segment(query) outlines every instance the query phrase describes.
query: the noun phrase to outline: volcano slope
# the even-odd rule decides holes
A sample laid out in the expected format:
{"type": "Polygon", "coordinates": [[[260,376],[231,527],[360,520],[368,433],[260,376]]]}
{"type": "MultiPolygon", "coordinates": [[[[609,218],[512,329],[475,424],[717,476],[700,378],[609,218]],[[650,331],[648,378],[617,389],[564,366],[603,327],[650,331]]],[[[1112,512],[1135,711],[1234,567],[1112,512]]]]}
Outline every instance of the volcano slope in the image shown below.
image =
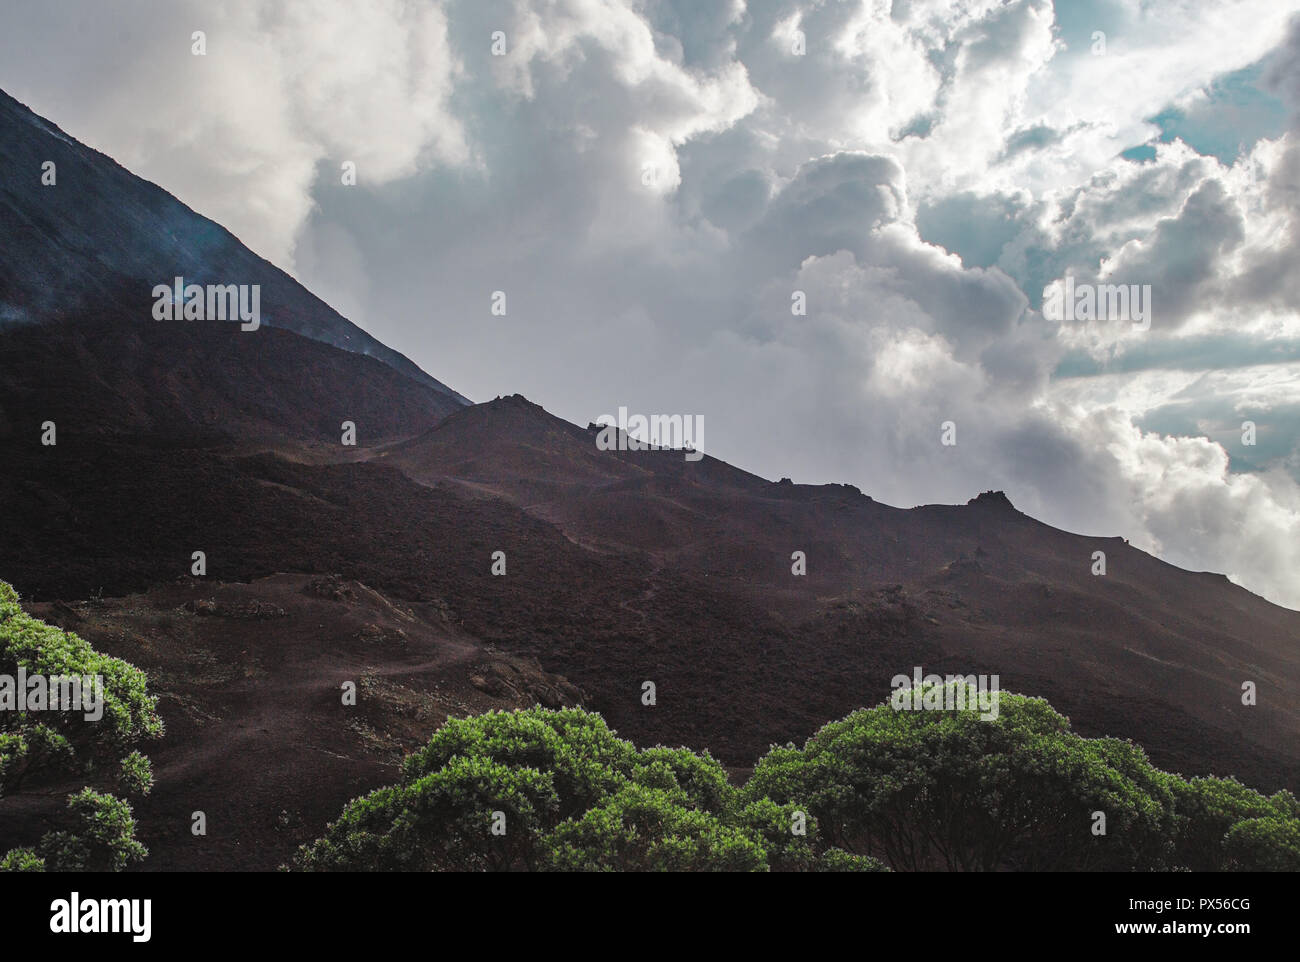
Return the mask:
{"type": "Polygon", "coordinates": [[[456,403],[466,400],[342,316],[283,271],[256,255],[222,226],[196,213],[163,189],[131,173],[104,154],[81,143],[0,90],[0,236],[5,257],[0,258],[0,327],[65,319],[85,321],[108,315],[150,319],[156,284],[171,285],[178,276],[188,283],[256,285],[260,293],[260,322],[359,354],[371,356],[456,403]],[[41,182],[53,171],[54,183],[41,182]]]}
{"type": "Polygon", "coordinates": [[[922,665],[928,673],[999,674],[1003,688],[1047,697],[1085,733],[1127,736],[1146,746],[1158,764],[1187,773],[1232,773],[1271,787],[1296,786],[1300,723],[1300,614],[1271,604],[1216,574],[1184,572],[1128,545],[1122,537],[1090,537],[1063,532],[1024,516],[1000,493],[986,492],[965,505],[895,509],[843,485],[810,486],[768,482],[708,457],[694,463],[670,451],[598,451],[593,428],[582,430],[515,396],[457,411],[418,438],[384,448],[375,456],[425,484],[456,484],[472,495],[501,497],[550,522],[589,551],[635,559],[644,575],[640,593],[618,598],[645,650],[604,652],[601,668],[583,664],[587,653],[550,651],[555,665],[595,692],[609,691],[596,676],[618,658],[658,683],[659,713],[621,705],[610,713],[624,727],[670,738],[698,737],[663,716],[679,713],[718,719],[712,747],[735,761],[757,739],[783,740],[843,713],[851,703],[872,704],[888,696],[891,677],[922,665]],[[1261,694],[1256,706],[1242,705],[1242,684],[1250,680],[1261,694]],[[792,574],[792,553],[806,555],[807,575],[792,574]],[[1092,575],[1095,551],[1107,555],[1106,575],[1092,575]]]}

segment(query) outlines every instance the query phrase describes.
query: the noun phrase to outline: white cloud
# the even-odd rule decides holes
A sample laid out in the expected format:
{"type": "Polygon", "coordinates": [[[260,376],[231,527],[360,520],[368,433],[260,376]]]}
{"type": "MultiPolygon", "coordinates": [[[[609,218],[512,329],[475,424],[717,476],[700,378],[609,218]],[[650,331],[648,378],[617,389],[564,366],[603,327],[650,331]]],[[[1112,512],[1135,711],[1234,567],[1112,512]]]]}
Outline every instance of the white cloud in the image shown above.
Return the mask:
{"type": "Polygon", "coordinates": [[[258,253],[292,270],[293,252],[313,207],[319,172],[336,184],[345,159],[357,163],[359,180],[377,185],[417,172],[422,162],[464,164],[469,154],[460,121],[447,105],[459,70],[448,43],[446,16],[438,6],[409,0],[381,0],[367,5],[364,17],[346,0],[323,0],[286,7],[268,0],[240,0],[219,6],[186,0],[174,3],[138,2],[125,9],[99,4],[14,10],[4,35],[0,83],[33,108],[229,228],[258,253]],[[193,55],[193,32],[205,33],[206,56],[193,55]]]}

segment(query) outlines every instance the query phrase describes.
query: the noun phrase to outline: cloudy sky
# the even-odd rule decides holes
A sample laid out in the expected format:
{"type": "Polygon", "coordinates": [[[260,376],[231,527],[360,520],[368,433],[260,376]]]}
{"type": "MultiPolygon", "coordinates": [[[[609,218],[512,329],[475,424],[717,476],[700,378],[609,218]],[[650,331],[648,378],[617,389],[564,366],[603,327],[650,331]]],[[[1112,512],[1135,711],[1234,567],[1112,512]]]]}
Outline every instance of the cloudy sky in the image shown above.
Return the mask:
{"type": "Polygon", "coordinates": [[[1220,571],[1274,601],[1300,606],[1300,0],[429,0],[298,2],[8,2],[0,16],[0,87],[226,227],[365,328],[474,401],[518,391],[580,425],[617,410],[704,415],[706,451],[770,478],[850,482],[886,503],[961,502],[988,488],[1004,489],[1019,509],[1061,528],[1129,540],[1184,568],[1220,571]],[[1151,323],[1044,318],[1044,293],[1070,283],[1151,285],[1151,323]],[[957,445],[941,445],[942,422],[955,422],[957,445]],[[493,291],[506,292],[506,315],[491,313],[493,291]],[[207,55],[194,56],[192,34],[204,31],[207,55]],[[1243,421],[1255,422],[1255,445],[1243,444],[1243,421]],[[342,183],[347,161],[356,164],[356,185],[342,183]]]}

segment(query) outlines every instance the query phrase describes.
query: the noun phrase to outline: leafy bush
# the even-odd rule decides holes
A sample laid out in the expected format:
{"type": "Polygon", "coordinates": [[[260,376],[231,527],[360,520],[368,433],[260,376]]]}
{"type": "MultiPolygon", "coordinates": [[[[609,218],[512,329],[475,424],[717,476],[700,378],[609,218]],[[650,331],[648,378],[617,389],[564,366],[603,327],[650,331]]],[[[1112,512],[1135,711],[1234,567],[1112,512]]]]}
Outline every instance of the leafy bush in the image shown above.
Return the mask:
{"type": "Polygon", "coordinates": [[[640,751],[610,730],[599,716],[578,709],[499,712],[449,722],[404,764],[402,781],[350,803],[321,839],[300,849],[293,865],[305,870],[412,869],[607,871],[724,871],[1051,870],[1300,869],[1300,807],[1288,792],[1266,798],[1230,779],[1186,779],[1156,769],[1139,746],[1112,738],[1082,738],[1046,701],[1002,692],[996,717],[984,721],[977,710],[899,711],[887,703],[826,725],[801,747],[773,747],[741,789],[730,784],[725,769],[706,753],[658,747],[640,751]],[[1093,832],[1103,813],[1105,832],[1093,832]]]}
{"type": "MultiPolygon", "coordinates": [[[[163,728],[154,697],[148,694],[146,674],[127,662],[100,653],[76,635],[47,624],[24,613],[15,590],[0,581],[0,674],[17,679],[21,668],[28,675],[102,677],[102,717],[89,721],[81,711],[0,711],[0,801],[33,785],[73,777],[139,794],[146,794],[153,783],[150,764],[136,746],[161,736],[163,728]]],[[[128,802],[88,787],[68,798],[67,828],[47,833],[36,847],[17,848],[0,857],[0,868],[8,870],[118,870],[146,856],[145,848],[135,838],[135,822],[128,802]]]]}
{"type": "Polygon", "coordinates": [[[740,792],[728,782],[726,770],[708,754],[660,747],[640,751],[611,731],[600,716],[577,709],[551,710],[536,708],[449,720],[423,748],[406,758],[401,782],[352,801],[319,841],[300,847],[293,866],[303,870],[500,870],[507,869],[756,871],[818,867],[817,852],[809,839],[792,834],[792,812],[773,803],[740,805],[740,792]]]}
{"type": "Polygon", "coordinates": [[[36,848],[41,860],[48,869],[59,871],[120,871],[130,863],[140,861],[147,855],[147,849],[135,837],[136,824],[129,804],[111,795],[98,793],[88,787],[68,798],[68,808],[72,816],[73,830],[47,833],[36,848]]]}
{"type": "Polygon", "coordinates": [[[1170,776],[1178,823],[1175,835],[1176,864],[1197,871],[1221,871],[1225,870],[1300,871],[1300,847],[1295,843],[1300,830],[1300,805],[1294,795],[1284,791],[1267,797],[1231,778],[1195,777],[1187,780],[1170,776]]]}
{"type": "Polygon", "coordinates": [[[887,867],[877,860],[867,856],[855,855],[836,848],[829,848],[819,857],[816,870],[826,872],[881,872],[888,871],[887,867]]]}
{"type": "Polygon", "coordinates": [[[1300,820],[1278,816],[1240,820],[1226,832],[1223,844],[1224,858],[1223,867],[1233,870],[1291,872],[1300,871],[1300,820]]]}
{"type": "Polygon", "coordinates": [[[567,820],[541,842],[545,854],[542,867],[551,870],[580,871],[762,871],[768,867],[762,842],[740,828],[726,825],[716,814],[693,806],[683,790],[673,790],[631,783],[603,803],[575,819],[567,820]]]}
{"type": "Polygon", "coordinates": [[[680,790],[690,806],[707,811],[720,812],[728,810],[736,798],[736,790],[728,781],[726,770],[706,752],[698,754],[686,749],[673,749],[656,747],[640,751],[635,758],[631,773],[632,780],[640,784],[680,790]]]}
{"type": "Polygon", "coordinates": [[[804,806],[814,815],[830,843],[852,854],[883,856],[894,868],[968,870],[1128,869],[1161,866],[1171,846],[1172,796],[1163,774],[1152,767],[1139,747],[1113,739],[1084,739],[1069,731],[1069,722],[1042,700],[1001,693],[997,718],[983,721],[978,710],[916,711],[896,710],[887,703],[822,727],[802,748],[775,748],[756,766],[745,795],[804,806]],[[1106,835],[1092,834],[1093,812],[1106,814],[1106,835]]]}
{"type": "Polygon", "coordinates": [[[742,797],[738,800],[733,821],[744,828],[753,836],[760,839],[766,849],[770,868],[774,871],[810,871],[818,869],[817,822],[794,804],[779,805],[768,798],[746,800],[742,797]],[[802,823],[803,832],[797,833],[795,829],[797,823],[802,823]]]}
{"type": "Polygon", "coordinates": [[[568,817],[579,815],[599,804],[625,784],[637,752],[631,744],[616,737],[599,716],[576,710],[534,711],[495,711],[465,719],[451,719],[420,749],[404,760],[402,782],[351,802],[322,839],[300,848],[295,865],[308,870],[398,869],[421,870],[450,869],[468,870],[532,868],[537,860],[536,840],[568,817]]]}

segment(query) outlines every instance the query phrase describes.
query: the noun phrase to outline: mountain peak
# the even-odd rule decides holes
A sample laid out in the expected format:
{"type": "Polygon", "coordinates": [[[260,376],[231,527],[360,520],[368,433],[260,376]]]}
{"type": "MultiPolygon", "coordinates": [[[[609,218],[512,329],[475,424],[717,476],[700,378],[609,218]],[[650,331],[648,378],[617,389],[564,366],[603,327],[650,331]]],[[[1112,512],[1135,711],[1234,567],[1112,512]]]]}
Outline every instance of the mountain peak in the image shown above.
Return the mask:
{"type": "Polygon", "coordinates": [[[1015,510],[1014,506],[1005,493],[1000,490],[987,490],[967,502],[968,505],[980,505],[1015,510]]]}

